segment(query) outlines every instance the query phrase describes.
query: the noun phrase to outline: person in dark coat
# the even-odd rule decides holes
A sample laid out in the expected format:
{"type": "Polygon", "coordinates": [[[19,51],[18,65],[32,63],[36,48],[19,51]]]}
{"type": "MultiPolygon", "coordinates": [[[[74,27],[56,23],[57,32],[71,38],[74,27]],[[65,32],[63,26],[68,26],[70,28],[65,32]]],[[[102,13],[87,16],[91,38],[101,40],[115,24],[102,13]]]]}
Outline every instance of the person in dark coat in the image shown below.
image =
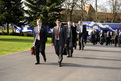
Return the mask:
{"type": "Polygon", "coordinates": [[[46,62],[46,58],[45,49],[45,45],[47,41],[47,28],[42,25],[42,22],[39,18],[37,21],[37,25],[39,26],[35,27],[34,28],[34,41],[33,46],[35,46],[35,51],[37,63],[36,61],[35,65],[40,64],[40,60],[39,53],[40,51],[43,57],[45,63],[46,62]]]}
{"type": "Polygon", "coordinates": [[[96,45],[99,40],[99,32],[98,34],[97,30],[95,30],[95,43],[96,45]]]}
{"type": "Polygon", "coordinates": [[[99,41],[102,46],[104,42],[104,34],[102,29],[99,34],[99,38],[100,36],[99,41]]]}
{"type": "Polygon", "coordinates": [[[76,27],[75,22],[73,22],[72,31],[73,38],[72,36],[73,47],[76,49],[77,45],[77,34],[76,29],[77,31],[77,25],[76,27]]]}
{"type": "Polygon", "coordinates": [[[121,45],[121,30],[119,30],[118,42],[119,48],[121,45]]]}
{"type": "Polygon", "coordinates": [[[73,38],[72,35],[73,37],[72,30],[72,26],[70,21],[68,21],[67,34],[67,52],[68,56],[66,57],[72,57],[73,51],[73,45],[72,38],[73,38]]]}
{"type": "Polygon", "coordinates": [[[110,43],[111,45],[114,44],[113,32],[110,32],[110,43]]]}
{"type": "Polygon", "coordinates": [[[80,19],[79,21],[79,25],[77,27],[77,32],[79,35],[79,39],[78,37],[79,43],[79,50],[84,50],[84,41],[83,43],[84,39],[84,34],[86,31],[86,26],[84,25],[82,25],[82,21],[80,19]]]}
{"type": "Polygon", "coordinates": [[[110,43],[110,33],[111,32],[107,31],[106,36],[106,45],[109,45],[110,43]]]}
{"type": "Polygon", "coordinates": [[[87,42],[88,32],[87,30],[84,34],[84,41],[86,45],[87,42]]]}
{"type": "Polygon", "coordinates": [[[91,35],[90,39],[94,46],[95,44],[95,30],[93,29],[91,33],[91,35]]]}
{"type": "Polygon", "coordinates": [[[118,30],[116,29],[113,35],[114,35],[114,39],[115,47],[117,46],[118,42],[118,30]]]}
{"type": "Polygon", "coordinates": [[[66,30],[67,28],[61,25],[61,21],[62,20],[58,19],[56,21],[57,26],[54,27],[52,35],[52,46],[54,46],[56,54],[57,54],[58,58],[58,64],[60,68],[61,66],[61,65],[63,58],[63,50],[65,46],[66,48],[67,44],[67,34],[66,30]]]}

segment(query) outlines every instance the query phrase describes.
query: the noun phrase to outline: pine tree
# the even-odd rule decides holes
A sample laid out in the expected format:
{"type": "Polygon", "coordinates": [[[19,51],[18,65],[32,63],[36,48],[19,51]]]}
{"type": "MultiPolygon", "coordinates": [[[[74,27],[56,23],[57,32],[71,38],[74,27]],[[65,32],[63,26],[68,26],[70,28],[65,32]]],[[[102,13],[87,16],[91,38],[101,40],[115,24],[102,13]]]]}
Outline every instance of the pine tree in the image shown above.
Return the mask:
{"type": "Polygon", "coordinates": [[[19,25],[23,24],[20,22],[23,20],[24,16],[22,5],[22,4],[21,0],[0,0],[0,20],[1,24],[7,24],[7,33],[9,33],[9,24],[14,24],[19,25]]]}
{"type": "Polygon", "coordinates": [[[44,25],[49,25],[47,26],[53,27],[54,23],[54,22],[56,19],[61,17],[60,11],[61,12],[62,11],[61,7],[61,3],[62,4],[64,0],[27,0],[24,2],[25,4],[28,8],[29,9],[25,10],[26,14],[28,15],[27,19],[30,24],[34,27],[36,26],[36,21],[38,18],[42,19],[44,25]]]}
{"type": "Polygon", "coordinates": [[[55,25],[55,20],[61,18],[61,13],[60,13],[63,9],[62,9],[62,4],[64,2],[64,0],[47,0],[46,6],[44,6],[42,14],[43,14],[43,17],[40,17],[43,21],[48,21],[48,22],[45,22],[45,25],[47,23],[50,26],[51,29],[53,27],[53,25],[55,25]],[[45,10],[46,10],[46,11],[45,10]],[[44,12],[45,11],[45,12],[44,12]],[[48,12],[48,13],[47,12],[48,12]],[[46,13],[46,14],[45,14],[46,13]],[[48,16],[48,17],[47,16],[48,16]],[[47,17],[47,18],[46,18],[47,17]]]}
{"type": "Polygon", "coordinates": [[[27,15],[26,18],[26,22],[27,22],[33,27],[37,26],[36,25],[36,21],[41,14],[43,6],[46,4],[46,0],[25,0],[24,3],[27,8],[27,10],[24,10],[26,15],[27,15]]]}

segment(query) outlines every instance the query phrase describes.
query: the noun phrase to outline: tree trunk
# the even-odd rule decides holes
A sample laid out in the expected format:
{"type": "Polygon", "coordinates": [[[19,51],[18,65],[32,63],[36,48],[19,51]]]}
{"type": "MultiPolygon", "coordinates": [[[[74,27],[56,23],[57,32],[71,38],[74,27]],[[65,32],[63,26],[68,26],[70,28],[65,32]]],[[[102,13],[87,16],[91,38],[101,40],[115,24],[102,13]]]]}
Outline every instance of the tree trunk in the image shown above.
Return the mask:
{"type": "Polygon", "coordinates": [[[9,35],[9,24],[7,22],[7,32],[9,35]]]}
{"type": "Polygon", "coordinates": [[[13,34],[14,33],[14,29],[13,24],[11,24],[12,30],[13,34]]]}
{"type": "Polygon", "coordinates": [[[73,9],[71,10],[70,11],[69,21],[72,21],[72,15],[73,9]]]}
{"type": "Polygon", "coordinates": [[[95,14],[95,20],[97,23],[97,0],[95,0],[95,5],[96,9],[95,14]]]}

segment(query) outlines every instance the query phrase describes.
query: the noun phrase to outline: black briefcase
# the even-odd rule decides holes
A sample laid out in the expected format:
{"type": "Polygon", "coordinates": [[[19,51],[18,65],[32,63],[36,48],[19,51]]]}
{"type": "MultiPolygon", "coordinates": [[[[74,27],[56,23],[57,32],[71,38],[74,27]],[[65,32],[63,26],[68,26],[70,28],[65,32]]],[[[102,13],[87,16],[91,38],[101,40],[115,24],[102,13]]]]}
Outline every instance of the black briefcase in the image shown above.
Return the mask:
{"type": "Polygon", "coordinates": [[[67,48],[65,47],[64,46],[62,54],[65,55],[67,55],[67,48]]]}

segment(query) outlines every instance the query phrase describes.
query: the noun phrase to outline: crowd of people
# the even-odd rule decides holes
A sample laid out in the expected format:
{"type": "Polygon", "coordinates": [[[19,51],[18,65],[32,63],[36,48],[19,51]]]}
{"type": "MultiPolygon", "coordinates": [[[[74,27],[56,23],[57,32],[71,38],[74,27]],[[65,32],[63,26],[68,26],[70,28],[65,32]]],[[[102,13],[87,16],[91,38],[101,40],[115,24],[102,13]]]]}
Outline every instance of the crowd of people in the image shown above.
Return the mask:
{"type": "MultiPolygon", "coordinates": [[[[59,67],[61,67],[62,59],[63,61],[63,56],[64,54],[68,56],[66,57],[71,57],[73,56],[74,48],[76,49],[77,47],[77,39],[79,43],[79,50],[84,50],[84,42],[86,41],[88,34],[88,32],[86,30],[86,26],[84,25],[82,25],[82,21],[80,20],[79,19],[79,24],[77,27],[76,25],[73,21],[73,23],[69,21],[68,22],[66,26],[62,25],[62,23],[60,19],[57,19],[56,21],[56,25],[53,29],[52,36],[52,46],[54,46],[55,50],[56,55],[57,53],[58,59],[58,63],[59,67]]],[[[37,24],[38,26],[34,28],[34,41],[33,45],[35,48],[36,61],[38,61],[34,64],[36,65],[40,64],[40,60],[39,53],[40,51],[43,57],[45,63],[47,59],[46,58],[45,49],[45,45],[47,41],[47,33],[46,26],[45,28],[42,24],[42,22],[39,18],[39,20],[37,20],[37,24]]]]}
{"type": "Polygon", "coordinates": [[[105,32],[102,30],[99,32],[98,32],[95,30],[94,29],[91,33],[90,40],[93,44],[93,45],[97,44],[98,41],[102,46],[105,42],[106,45],[110,45],[114,44],[115,47],[118,46],[120,47],[121,45],[121,31],[120,29],[118,33],[118,31],[116,28],[115,32],[108,32],[110,31],[105,32]]]}
{"type": "MultiPolygon", "coordinates": [[[[66,57],[73,57],[74,47],[76,50],[77,46],[77,39],[79,43],[79,50],[84,50],[85,45],[87,41],[88,31],[86,30],[86,26],[84,25],[82,25],[82,21],[80,19],[77,26],[76,25],[73,21],[73,23],[69,21],[68,22],[66,26],[62,25],[62,23],[60,19],[57,19],[56,21],[56,25],[53,29],[52,36],[52,46],[54,46],[55,52],[57,54],[58,58],[58,64],[60,68],[61,66],[61,64],[63,60],[63,56],[64,54],[68,56],[66,57]]],[[[36,61],[38,61],[34,64],[36,65],[40,64],[40,60],[39,53],[40,51],[43,57],[45,63],[47,59],[46,60],[45,48],[46,46],[45,45],[47,41],[47,31],[46,27],[42,25],[42,21],[40,19],[36,21],[38,26],[34,28],[34,41],[33,46],[35,47],[36,61]]],[[[121,41],[121,29],[118,33],[117,29],[114,33],[107,31],[105,34],[101,29],[101,32],[99,33],[95,30],[94,29],[91,33],[91,37],[90,40],[93,44],[93,45],[97,44],[98,40],[102,46],[105,41],[107,46],[108,45],[115,43],[115,46],[117,46],[117,44],[121,42],[118,41],[121,41]]]]}

